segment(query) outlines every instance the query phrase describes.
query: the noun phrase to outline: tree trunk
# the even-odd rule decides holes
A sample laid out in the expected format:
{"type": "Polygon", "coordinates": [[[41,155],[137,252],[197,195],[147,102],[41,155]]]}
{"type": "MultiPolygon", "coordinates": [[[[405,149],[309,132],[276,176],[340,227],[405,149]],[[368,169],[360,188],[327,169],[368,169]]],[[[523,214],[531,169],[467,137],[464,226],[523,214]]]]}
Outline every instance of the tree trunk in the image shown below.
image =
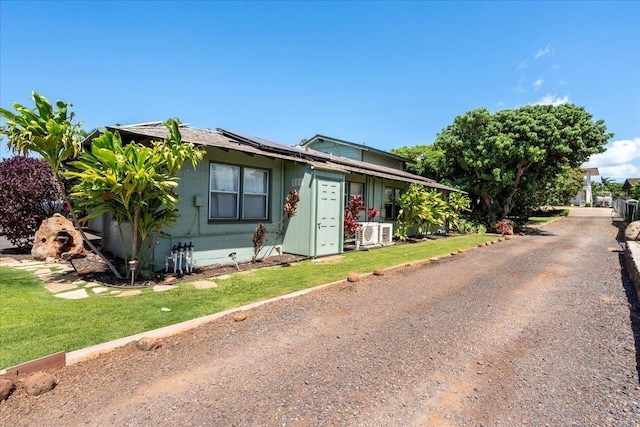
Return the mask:
{"type": "Polygon", "coordinates": [[[65,202],[69,207],[73,223],[80,233],[83,239],[83,242],[87,244],[91,250],[99,256],[105,263],[111,271],[118,279],[122,279],[121,275],[117,269],[106,257],[106,256],[99,251],[88,238],[82,228],[76,215],[74,211],[70,200],[66,193],[65,189],[64,184],[57,173],[54,173],[56,180],[58,183],[63,198],[65,202]]]}
{"type": "Polygon", "coordinates": [[[486,195],[480,195],[481,198],[486,208],[489,213],[489,218],[490,224],[495,224],[497,221],[497,217],[495,212],[493,211],[492,206],[492,201],[490,197],[486,195]]]}

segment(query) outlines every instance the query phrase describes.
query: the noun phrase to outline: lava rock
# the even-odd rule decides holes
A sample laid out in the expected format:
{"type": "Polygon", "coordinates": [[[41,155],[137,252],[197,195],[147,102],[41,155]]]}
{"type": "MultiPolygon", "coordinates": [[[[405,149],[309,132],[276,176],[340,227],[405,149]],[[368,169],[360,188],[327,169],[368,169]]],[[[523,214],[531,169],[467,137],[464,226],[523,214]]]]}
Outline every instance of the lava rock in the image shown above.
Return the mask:
{"type": "Polygon", "coordinates": [[[30,396],[38,396],[47,392],[53,389],[57,385],[57,381],[50,373],[44,372],[37,372],[23,380],[23,385],[26,393],[30,396]]]}
{"type": "Polygon", "coordinates": [[[71,259],[85,257],[84,244],[80,232],[76,230],[72,222],[58,213],[56,213],[50,218],[43,221],[34,238],[34,243],[31,253],[35,260],[44,261],[48,258],[63,259],[71,259]]]}
{"type": "Polygon", "coordinates": [[[160,342],[156,339],[148,337],[144,337],[142,338],[136,342],[136,347],[138,350],[145,351],[150,351],[158,348],[161,346],[160,342]]]}
{"type": "Polygon", "coordinates": [[[6,400],[11,394],[15,388],[15,384],[14,384],[13,380],[12,380],[8,378],[0,378],[0,401],[6,400]]]}

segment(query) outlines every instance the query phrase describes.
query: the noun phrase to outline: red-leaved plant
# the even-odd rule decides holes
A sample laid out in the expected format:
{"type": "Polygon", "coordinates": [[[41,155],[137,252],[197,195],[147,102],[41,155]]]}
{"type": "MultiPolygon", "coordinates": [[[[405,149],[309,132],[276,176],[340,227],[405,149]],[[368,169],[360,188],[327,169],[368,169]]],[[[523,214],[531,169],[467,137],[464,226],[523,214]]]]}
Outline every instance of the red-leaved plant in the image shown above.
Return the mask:
{"type": "Polygon", "coordinates": [[[344,232],[345,236],[353,236],[360,226],[356,222],[360,212],[364,209],[361,195],[352,195],[348,203],[347,209],[345,210],[344,223],[344,232]]]}
{"type": "Polygon", "coordinates": [[[369,207],[367,210],[367,221],[370,222],[376,217],[378,216],[379,212],[377,209],[373,207],[369,207]]]}
{"type": "Polygon", "coordinates": [[[42,160],[30,157],[16,156],[0,162],[0,224],[0,228],[11,243],[22,249],[28,249],[33,243],[34,236],[44,219],[49,217],[43,208],[42,204],[60,200],[60,190],[58,184],[54,179],[51,166],[42,160]]]}
{"type": "Polygon", "coordinates": [[[293,188],[287,194],[283,208],[284,216],[267,231],[266,227],[261,222],[257,227],[252,237],[252,241],[254,250],[254,254],[252,258],[252,262],[258,261],[258,255],[263,248],[271,239],[275,233],[279,231],[281,227],[286,227],[290,219],[297,214],[297,206],[300,200],[299,192],[293,188]]]}

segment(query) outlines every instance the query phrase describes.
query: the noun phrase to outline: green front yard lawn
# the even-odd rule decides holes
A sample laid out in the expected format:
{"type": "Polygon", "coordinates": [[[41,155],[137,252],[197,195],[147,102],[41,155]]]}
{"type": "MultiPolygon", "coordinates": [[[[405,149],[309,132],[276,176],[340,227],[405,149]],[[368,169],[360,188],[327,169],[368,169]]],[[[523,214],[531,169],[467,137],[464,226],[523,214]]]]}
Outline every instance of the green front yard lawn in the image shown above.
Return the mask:
{"type": "Polygon", "coordinates": [[[258,269],[248,274],[233,274],[225,280],[215,279],[219,287],[199,290],[188,282],[182,282],[169,291],[155,292],[151,289],[144,289],[141,295],[123,298],[107,295],[92,295],[88,298],[71,300],[54,297],[32,273],[0,266],[0,370],[14,365],[63,350],[67,352],[223,311],[246,304],[343,279],[351,272],[362,274],[389,267],[445,255],[498,239],[495,235],[465,235],[409,244],[397,245],[370,251],[349,252],[343,255],[338,262],[319,263],[308,260],[287,267],[258,269]],[[162,311],[167,307],[172,311],[162,311]]]}

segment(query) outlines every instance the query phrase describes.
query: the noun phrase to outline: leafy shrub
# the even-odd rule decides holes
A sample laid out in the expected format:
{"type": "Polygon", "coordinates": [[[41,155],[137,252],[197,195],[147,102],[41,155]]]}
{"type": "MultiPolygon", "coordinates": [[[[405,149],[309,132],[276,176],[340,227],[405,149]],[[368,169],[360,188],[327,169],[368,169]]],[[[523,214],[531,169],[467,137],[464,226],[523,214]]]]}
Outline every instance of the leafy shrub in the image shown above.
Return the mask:
{"type": "Polygon", "coordinates": [[[343,228],[344,226],[344,233],[345,237],[350,236],[354,236],[359,227],[357,220],[360,213],[364,208],[364,205],[362,200],[362,196],[358,195],[353,195],[348,202],[348,206],[345,210],[344,221],[343,228]]]}
{"type": "Polygon", "coordinates": [[[402,193],[398,201],[400,208],[398,219],[398,225],[395,235],[402,241],[406,240],[409,232],[415,230],[417,236],[422,236],[428,232],[434,233],[437,226],[443,225],[449,212],[449,207],[438,191],[432,190],[426,190],[423,186],[416,184],[412,184],[409,188],[402,193]]]}
{"type": "Polygon", "coordinates": [[[42,160],[34,158],[20,156],[16,156],[0,162],[0,201],[0,228],[11,243],[22,249],[27,249],[32,245],[34,236],[42,221],[48,217],[41,204],[60,199],[60,189],[54,178],[50,165],[42,160]]]}
{"type": "Polygon", "coordinates": [[[458,225],[458,231],[462,234],[472,234],[470,233],[482,234],[486,233],[487,230],[485,225],[481,223],[474,222],[464,219],[460,219],[458,225]]]}

